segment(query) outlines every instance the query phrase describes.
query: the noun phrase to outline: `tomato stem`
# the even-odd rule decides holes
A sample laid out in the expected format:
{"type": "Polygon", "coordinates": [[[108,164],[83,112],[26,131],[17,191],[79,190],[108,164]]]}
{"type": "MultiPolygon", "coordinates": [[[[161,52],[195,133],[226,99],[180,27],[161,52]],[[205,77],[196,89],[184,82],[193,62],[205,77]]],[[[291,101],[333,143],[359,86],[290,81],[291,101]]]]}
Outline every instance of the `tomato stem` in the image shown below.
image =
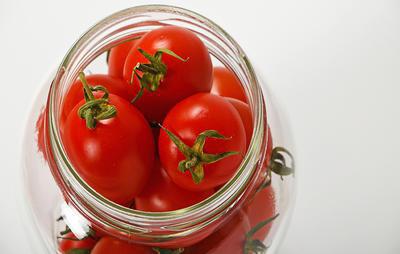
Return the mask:
{"type": "Polygon", "coordinates": [[[265,253],[268,248],[268,247],[265,246],[263,242],[257,239],[252,239],[255,234],[262,228],[269,224],[276,219],[279,215],[280,214],[276,214],[276,215],[265,220],[260,222],[249,231],[247,232],[245,237],[246,239],[244,247],[244,253],[247,254],[252,253],[261,254],[265,253]]]}
{"type": "Polygon", "coordinates": [[[90,87],[87,81],[83,72],[80,72],[79,77],[83,85],[84,92],[84,96],[86,103],[78,109],[78,115],[86,121],[86,126],[90,129],[94,129],[97,123],[97,121],[111,118],[115,116],[117,112],[116,108],[113,105],[109,104],[109,94],[107,89],[102,86],[98,86],[90,87]],[[100,98],[96,99],[93,94],[94,91],[101,91],[105,94],[100,98]]]}
{"type": "Polygon", "coordinates": [[[136,96],[132,99],[131,103],[133,103],[139,99],[143,95],[144,89],[148,90],[149,92],[153,92],[157,90],[160,84],[167,72],[167,68],[166,64],[162,62],[162,55],[167,54],[184,62],[188,60],[181,57],[172,51],[168,49],[158,49],[153,56],[140,48],[136,49],[151,63],[137,63],[132,72],[130,82],[132,84],[135,76],[137,77],[140,83],[140,88],[136,96]],[[140,76],[138,72],[139,71],[143,74],[140,76]]]}
{"type": "Polygon", "coordinates": [[[291,153],[286,149],[282,147],[276,147],[272,150],[271,157],[271,158],[268,166],[269,170],[281,176],[281,177],[286,176],[293,174],[294,174],[295,165],[294,164],[294,159],[291,153]],[[287,166],[286,163],[285,154],[291,159],[292,165],[293,166],[287,166]]]}
{"type": "Polygon", "coordinates": [[[184,249],[183,248],[173,249],[166,249],[155,247],[152,249],[156,252],[154,253],[161,254],[180,254],[184,252],[184,249]]]}
{"type": "Polygon", "coordinates": [[[72,249],[67,252],[67,254],[90,254],[91,250],[90,249],[86,249],[74,248],[76,249],[72,249]]]}
{"type": "Polygon", "coordinates": [[[160,124],[160,127],[166,132],[168,136],[171,140],[178,148],[182,152],[186,159],[179,162],[178,166],[178,170],[183,173],[187,171],[191,173],[193,181],[198,184],[203,180],[204,176],[204,170],[203,165],[213,163],[223,159],[229,156],[238,154],[238,152],[234,151],[225,152],[217,154],[212,154],[204,153],[203,149],[205,144],[206,138],[226,139],[230,139],[230,137],[226,137],[221,134],[215,130],[207,130],[199,134],[196,139],[192,147],[187,146],[181,139],[160,124]]]}

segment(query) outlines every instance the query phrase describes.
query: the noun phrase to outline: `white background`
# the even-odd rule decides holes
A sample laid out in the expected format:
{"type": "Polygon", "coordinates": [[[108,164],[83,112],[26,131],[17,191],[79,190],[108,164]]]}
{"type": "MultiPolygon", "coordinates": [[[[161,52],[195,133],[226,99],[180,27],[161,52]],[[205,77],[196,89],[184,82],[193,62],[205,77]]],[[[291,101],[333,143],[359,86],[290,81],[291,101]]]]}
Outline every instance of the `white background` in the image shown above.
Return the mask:
{"type": "MultiPolygon", "coordinates": [[[[280,254],[297,253],[313,254],[328,253],[392,254],[400,252],[400,169],[397,163],[400,143],[400,0],[334,0],[304,1],[292,0],[229,1],[182,1],[157,2],[177,5],[197,11],[214,20],[228,31],[243,47],[253,62],[263,73],[270,88],[279,99],[289,117],[296,142],[299,174],[298,198],[292,223],[281,249],[280,254]]],[[[0,0],[0,120],[0,156],[1,160],[0,179],[0,253],[30,253],[28,240],[24,235],[19,216],[16,192],[20,191],[19,166],[20,146],[24,124],[33,98],[45,74],[56,65],[73,42],[90,26],[103,17],[121,9],[135,5],[149,3],[148,1],[10,1],[0,0]]]]}

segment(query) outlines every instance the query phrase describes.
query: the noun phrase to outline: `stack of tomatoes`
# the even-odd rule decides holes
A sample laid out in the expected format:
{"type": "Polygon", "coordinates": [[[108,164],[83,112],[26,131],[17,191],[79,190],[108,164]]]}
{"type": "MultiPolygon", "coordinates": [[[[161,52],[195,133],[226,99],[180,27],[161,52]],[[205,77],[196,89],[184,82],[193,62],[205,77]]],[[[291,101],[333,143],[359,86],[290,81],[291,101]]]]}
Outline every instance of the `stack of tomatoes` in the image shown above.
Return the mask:
{"type": "MultiPolygon", "coordinates": [[[[168,26],[153,30],[142,35],[139,39],[121,43],[110,50],[108,57],[108,74],[93,74],[85,76],[82,72],[78,81],[71,85],[64,98],[60,120],[60,126],[64,147],[71,162],[79,174],[94,190],[115,203],[139,210],[154,212],[170,211],[193,205],[207,198],[232,177],[242,161],[252,136],[252,115],[242,86],[236,75],[224,67],[213,67],[210,55],[205,45],[194,33],[186,29],[174,26],[168,26]]],[[[147,253],[144,247],[128,245],[111,238],[103,237],[94,249],[93,253],[109,253],[103,248],[127,248],[126,253],[147,253]],[[140,248],[137,252],[129,252],[129,248],[140,248]],[[96,248],[104,250],[95,252],[96,248]]],[[[235,225],[243,224],[243,218],[238,215],[235,225]]],[[[246,225],[254,226],[255,222],[246,220],[246,225]]],[[[244,227],[237,228],[244,236],[244,227]]],[[[215,241],[223,236],[217,235],[215,241]]],[[[274,209],[269,209],[270,216],[274,209]]],[[[239,214],[247,214],[244,210],[239,214]]]]}
{"type": "Polygon", "coordinates": [[[71,86],[64,99],[61,116],[61,129],[64,145],[70,160],[81,177],[96,191],[114,202],[140,210],[161,212],[183,208],[197,203],[213,194],[215,189],[227,182],[233,175],[244,157],[252,134],[252,116],[242,86],[234,74],[224,67],[213,67],[209,52],[201,40],[192,32],[186,29],[174,26],[167,26],[145,33],[140,39],[125,42],[110,50],[108,60],[108,74],[93,74],[86,76],[81,72],[80,78],[71,86]]]}

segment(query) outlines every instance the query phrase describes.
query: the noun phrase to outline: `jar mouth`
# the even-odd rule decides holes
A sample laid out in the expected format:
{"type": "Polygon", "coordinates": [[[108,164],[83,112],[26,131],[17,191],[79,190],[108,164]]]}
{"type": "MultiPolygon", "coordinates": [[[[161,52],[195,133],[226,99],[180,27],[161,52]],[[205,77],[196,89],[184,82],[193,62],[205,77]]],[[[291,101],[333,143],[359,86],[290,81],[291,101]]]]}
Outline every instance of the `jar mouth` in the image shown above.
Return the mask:
{"type": "Polygon", "coordinates": [[[130,233],[138,232],[145,233],[154,228],[170,229],[177,232],[200,229],[199,224],[204,226],[225,213],[234,206],[244,192],[256,170],[265,141],[266,115],[261,88],[252,66],[243,50],[229,34],[211,20],[197,13],[178,7],[163,5],[144,5],[123,10],[105,18],[89,29],[72,47],[66,55],[58,69],[57,73],[50,89],[48,108],[48,120],[50,143],[50,147],[55,159],[62,186],[67,189],[62,191],[69,201],[86,216],[98,221],[107,221],[108,225],[130,233]],[[77,78],[79,71],[83,70],[93,59],[124,40],[128,40],[134,36],[133,31],[140,33],[163,25],[178,25],[183,26],[195,32],[205,43],[211,54],[237,74],[245,89],[253,116],[253,134],[248,150],[234,176],[221,188],[214,194],[201,202],[189,207],[177,210],[164,212],[147,212],[136,210],[119,205],[105,198],[88,185],[78,174],[69,160],[62,143],[59,125],[59,109],[62,104],[62,95],[68,87],[77,78]]]}

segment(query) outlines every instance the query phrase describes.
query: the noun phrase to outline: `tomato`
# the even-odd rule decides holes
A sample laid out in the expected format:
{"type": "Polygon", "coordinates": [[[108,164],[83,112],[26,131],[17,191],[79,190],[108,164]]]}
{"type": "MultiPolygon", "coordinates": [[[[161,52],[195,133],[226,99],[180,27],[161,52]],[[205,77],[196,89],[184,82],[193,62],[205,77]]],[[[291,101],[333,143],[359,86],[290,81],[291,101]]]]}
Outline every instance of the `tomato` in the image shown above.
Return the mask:
{"type": "Polygon", "coordinates": [[[246,135],[246,147],[247,149],[249,145],[252,137],[253,131],[253,123],[252,114],[249,105],[239,100],[232,98],[227,98],[228,101],[233,105],[240,115],[242,121],[245,129],[246,135]]]}
{"type": "Polygon", "coordinates": [[[110,237],[104,237],[99,240],[99,241],[95,246],[91,252],[91,254],[146,254],[154,254],[154,252],[151,247],[144,246],[136,244],[131,243],[114,238],[110,237]]]}
{"type": "MultiPolygon", "coordinates": [[[[147,122],[141,113],[127,101],[116,95],[109,94],[109,104],[115,107],[117,112],[114,117],[104,120],[99,120],[94,128],[88,128],[87,124],[77,113],[78,109],[86,102],[83,99],[70,113],[66,121],[63,139],[64,146],[70,160],[74,166],[77,172],[88,184],[103,196],[119,204],[126,205],[143,189],[150,175],[153,164],[155,152],[153,137],[151,130],[147,122]]],[[[98,108],[92,112],[97,112],[98,108]]]]}
{"type": "Polygon", "coordinates": [[[149,121],[161,122],[167,113],[176,103],[189,96],[199,92],[210,92],[212,83],[212,65],[209,53],[202,41],[192,32],[186,29],[174,26],[167,26],[150,31],[145,34],[130,51],[126,59],[124,70],[124,79],[130,83],[133,76],[133,87],[138,97],[134,100],[134,105],[138,107],[144,114],[149,121]],[[150,64],[149,58],[145,57],[146,52],[157,59],[150,64]],[[142,70],[151,68],[152,72],[142,70]],[[138,75],[132,75],[135,73],[135,66],[138,75]],[[144,92],[140,97],[140,91],[144,92]],[[138,62],[141,67],[137,67],[138,62]],[[137,77],[141,76],[141,81],[137,77]]]}
{"type": "Polygon", "coordinates": [[[80,240],[77,239],[71,231],[63,236],[62,237],[59,243],[59,251],[63,254],[67,254],[71,253],[71,251],[75,249],[86,250],[90,250],[95,246],[96,242],[97,241],[89,237],[84,239],[80,240]]]}
{"type": "Polygon", "coordinates": [[[233,175],[241,162],[246,150],[246,135],[244,127],[239,114],[229,101],[222,97],[206,93],[200,93],[187,98],[176,105],[168,114],[163,123],[159,138],[159,154],[161,162],[163,166],[173,182],[182,188],[195,191],[200,191],[212,189],[228,181],[233,175]],[[180,143],[178,148],[176,140],[180,143]]]}
{"type": "MultiPolygon", "coordinates": [[[[243,210],[250,222],[251,228],[254,228],[257,224],[270,218],[275,215],[276,204],[275,195],[272,187],[269,186],[256,193],[254,199],[250,203],[245,206],[243,210]]],[[[263,240],[267,235],[272,225],[271,223],[261,228],[261,229],[256,232],[253,238],[256,239],[263,240]]]]}
{"type": "Polygon", "coordinates": [[[129,52],[134,45],[137,41],[135,40],[133,41],[128,41],[120,44],[111,49],[108,56],[108,75],[113,76],[111,77],[122,78],[123,76],[123,71],[126,58],[129,52]]]}
{"type": "Polygon", "coordinates": [[[226,97],[234,98],[247,103],[247,98],[244,90],[241,83],[237,77],[233,72],[228,69],[224,67],[213,67],[213,83],[211,93],[226,97]]]}
{"type": "MultiPolygon", "coordinates": [[[[124,80],[112,77],[107,75],[101,74],[93,74],[91,75],[87,75],[86,78],[89,85],[94,86],[100,85],[105,87],[110,93],[117,95],[129,101],[134,97],[134,93],[128,84],[124,80]]],[[[63,130],[63,126],[67,117],[71,111],[84,97],[82,82],[80,80],[76,80],[71,86],[67,92],[64,99],[62,108],[61,117],[61,127],[63,130]]]]}
{"type": "Polygon", "coordinates": [[[135,198],[135,208],[139,210],[154,212],[160,212],[176,210],[190,206],[200,202],[213,194],[214,190],[209,190],[202,192],[193,192],[180,188],[171,181],[164,169],[162,169],[159,161],[157,161],[156,166],[153,170],[149,183],[145,188],[140,195],[135,198]]]}
{"type": "Polygon", "coordinates": [[[185,254],[219,254],[223,253],[236,254],[243,254],[244,247],[246,238],[246,234],[251,228],[248,219],[243,212],[239,211],[234,217],[227,221],[215,232],[202,241],[196,244],[185,249],[185,254]]]}

